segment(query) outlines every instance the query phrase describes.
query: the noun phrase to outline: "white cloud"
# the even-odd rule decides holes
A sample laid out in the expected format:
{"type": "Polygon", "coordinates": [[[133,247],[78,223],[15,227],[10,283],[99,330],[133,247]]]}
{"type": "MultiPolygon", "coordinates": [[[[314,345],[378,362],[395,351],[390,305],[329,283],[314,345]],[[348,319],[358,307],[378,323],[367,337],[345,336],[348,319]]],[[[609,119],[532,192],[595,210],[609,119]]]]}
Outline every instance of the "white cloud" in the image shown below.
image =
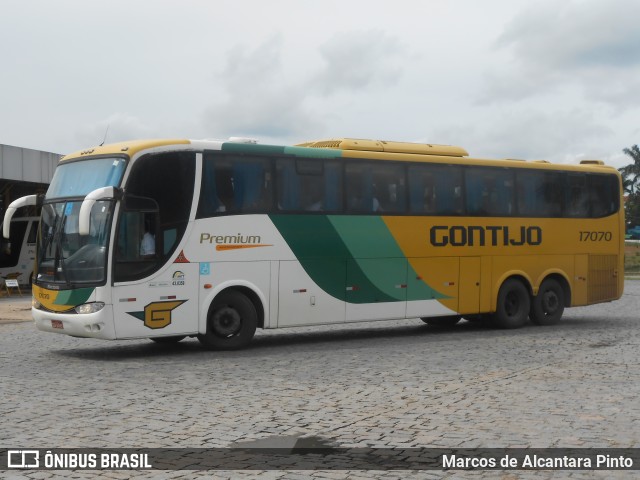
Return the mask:
{"type": "Polygon", "coordinates": [[[507,60],[500,67],[486,75],[486,85],[478,100],[482,104],[518,100],[550,94],[560,94],[578,88],[584,97],[621,108],[627,105],[639,105],[640,95],[632,95],[640,75],[640,30],[636,21],[640,16],[640,2],[633,0],[610,0],[606,2],[586,0],[562,2],[538,2],[521,12],[506,25],[494,47],[501,53],[507,53],[507,60]],[[634,84],[633,88],[628,87],[630,81],[634,84]]]}
{"type": "Polygon", "coordinates": [[[274,36],[253,49],[238,45],[228,52],[225,67],[215,78],[220,89],[212,88],[212,92],[223,98],[213,102],[204,113],[205,130],[218,132],[224,135],[247,135],[272,138],[315,137],[318,131],[323,131],[328,112],[312,109],[311,104],[318,105],[318,101],[326,96],[335,94],[364,95],[373,89],[386,87],[397,82],[401,69],[396,60],[403,55],[397,40],[377,30],[339,33],[318,47],[321,63],[309,62],[301,72],[295,72],[298,68],[286,68],[283,61],[284,40],[281,35],[274,36]]]}
{"type": "Polygon", "coordinates": [[[159,136],[157,130],[146,124],[140,119],[127,113],[115,113],[106,118],[82,127],[77,130],[75,136],[80,145],[93,146],[98,145],[106,140],[106,143],[112,143],[134,139],[143,138],[155,137],[159,136]]]}
{"type": "Polygon", "coordinates": [[[398,40],[380,30],[341,32],[318,48],[324,64],[322,69],[316,73],[310,84],[324,94],[329,94],[342,91],[354,92],[361,92],[371,86],[387,86],[395,84],[402,73],[401,63],[405,56],[398,40]]]}
{"type": "Polygon", "coordinates": [[[530,109],[517,109],[492,115],[491,122],[446,126],[434,130],[433,138],[443,139],[443,143],[458,144],[468,149],[471,156],[493,158],[518,158],[527,160],[542,159],[558,162],[571,163],[586,158],[598,158],[602,156],[602,141],[612,135],[610,127],[600,123],[593,113],[582,110],[560,111],[547,112],[530,109]]]}
{"type": "Polygon", "coordinates": [[[237,46],[230,50],[227,55],[225,69],[217,75],[211,89],[210,96],[222,98],[213,102],[204,112],[203,119],[205,130],[215,132],[220,135],[244,135],[274,137],[288,136],[296,132],[311,128],[314,122],[305,108],[305,90],[299,85],[291,84],[286,77],[281,57],[283,44],[281,36],[275,36],[253,49],[237,46]]]}

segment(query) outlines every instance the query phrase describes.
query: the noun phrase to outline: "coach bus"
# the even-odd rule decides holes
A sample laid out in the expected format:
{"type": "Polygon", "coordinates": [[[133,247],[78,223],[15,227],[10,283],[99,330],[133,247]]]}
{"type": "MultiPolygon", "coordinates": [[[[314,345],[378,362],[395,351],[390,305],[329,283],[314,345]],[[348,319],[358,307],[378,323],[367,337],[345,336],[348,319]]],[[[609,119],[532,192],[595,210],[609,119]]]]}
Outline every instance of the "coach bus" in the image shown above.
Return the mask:
{"type": "Polygon", "coordinates": [[[19,284],[28,285],[32,280],[35,257],[36,245],[36,239],[39,217],[17,217],[12,219],[10,229],[10,238],[5,238],[3,242],[0,242],[0,278],[5,279],[14,279],[18,280],[19,284]]]}
{"type": "Polygon", "coordinates": [[[340,138],[288,146],[261,145],[250,139],[233,138],[228,141],[162,140],[136,141],[90,148],[61,159],[46,195],[24,197],[11,204],[3,221],[6,237],[12,213],[22,205],[38,204],[42,208],[33,281],[33,316],[38,329],[77,336],[110,339],[150,338],[161,343],[196,336],[207,348],[236,349],[249,343],[257,328],[273,328],[421,317],[427,324],[452,325],[461,319],[486,321],[503,328],[519,328],[529,319],[540,326],[559,322],[565,308],[615,300],[622,296],[624,224],[620,176],[615,169],[595,160],[567,166],[538,161],[472,159],[462,147],[340,138]]]}

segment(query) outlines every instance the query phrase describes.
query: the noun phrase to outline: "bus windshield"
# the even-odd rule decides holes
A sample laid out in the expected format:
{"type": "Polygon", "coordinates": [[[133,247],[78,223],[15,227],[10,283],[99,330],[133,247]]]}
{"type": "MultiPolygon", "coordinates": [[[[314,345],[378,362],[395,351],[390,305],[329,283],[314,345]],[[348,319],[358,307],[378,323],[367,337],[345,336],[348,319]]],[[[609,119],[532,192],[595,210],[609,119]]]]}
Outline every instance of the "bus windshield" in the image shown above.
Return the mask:
{"type": "Polygon", "coordinates": [[[127,161],[123,158],[107,157],[62,163],[57,167],[46,195],[46,200],[57,198],[83,197],[95,189],[110,186],[119,186],[127,161]]]}
{"type": "Polygon", "coordinates": [[[106,270],[106,253],[112,215],[113,201],[97,201],[93,207],[91,214],[90,234],[82,237],[78,233],[78,217],[82,201],[63,201],[43,204],[38,242],[38,249],[35,282],[57,283],[67,287],[89,283],[94,284],[104,282],[106,270]]]}

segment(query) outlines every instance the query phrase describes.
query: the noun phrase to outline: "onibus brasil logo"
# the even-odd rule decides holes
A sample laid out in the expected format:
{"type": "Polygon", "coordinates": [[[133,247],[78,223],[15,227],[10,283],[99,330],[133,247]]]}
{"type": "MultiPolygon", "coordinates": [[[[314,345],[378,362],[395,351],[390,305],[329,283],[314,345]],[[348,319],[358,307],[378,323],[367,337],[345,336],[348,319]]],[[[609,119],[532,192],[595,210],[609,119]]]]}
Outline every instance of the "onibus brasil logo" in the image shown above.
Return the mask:
{"type": "Polygon", "coordinates": [[[171,324],[172,318],[172,311],[187,301],[188,300],[177,300],[173,301],[168,301],[152,302],[145,306],[144,311],[132,312],[126,312],[130,315],[138,319],[143,321],[145,326],[152,329],[161,329],[171,324]]]}

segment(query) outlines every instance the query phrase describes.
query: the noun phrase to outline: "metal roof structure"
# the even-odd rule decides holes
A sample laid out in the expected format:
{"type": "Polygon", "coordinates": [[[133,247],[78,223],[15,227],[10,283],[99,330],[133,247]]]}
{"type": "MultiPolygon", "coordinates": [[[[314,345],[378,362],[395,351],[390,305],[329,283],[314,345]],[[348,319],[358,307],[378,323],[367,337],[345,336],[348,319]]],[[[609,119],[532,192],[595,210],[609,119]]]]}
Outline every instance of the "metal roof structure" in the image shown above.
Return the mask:
{"type": "Polygon", "coordinates": [[[0,179],[47,184],[51,181],[53,174],[61,155],[53,153],[13,146],[0,144],[0,179]]]}
{"type": "MultiPolygon", "coordinates": [[[[0,217],[3,213],[5,208],[14,200],[26,195],[45,193],[53,175],[61,155],[54,153],[7,145],[0,144],[0,217]]],[[[38,213],[35,208],[30,208],[22,214],[27,215],[34,215],[38,213]]]]}

